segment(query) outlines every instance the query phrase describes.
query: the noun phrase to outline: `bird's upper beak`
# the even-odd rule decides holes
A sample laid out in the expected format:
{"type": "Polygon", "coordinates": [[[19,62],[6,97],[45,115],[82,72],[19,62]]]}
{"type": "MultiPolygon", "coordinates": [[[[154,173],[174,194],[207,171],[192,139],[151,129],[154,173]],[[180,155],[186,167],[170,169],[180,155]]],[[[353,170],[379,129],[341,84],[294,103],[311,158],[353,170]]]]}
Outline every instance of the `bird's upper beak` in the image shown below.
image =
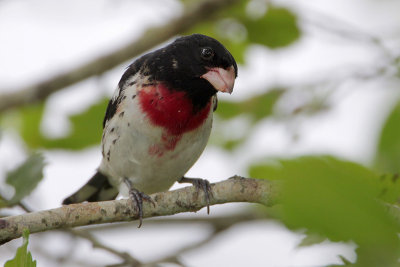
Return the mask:
{"type": "Polygon", "coordinates": [[[235,80],[236,76],[234,67],[230,66],[229,68],[225,69],[217,67],[211,68],[208,69],[207,73],[204,74],[200,77],[205,79],[211,83],[215,89],[221,92],[225,92],[231,94],[233,90],[235,80]]]}

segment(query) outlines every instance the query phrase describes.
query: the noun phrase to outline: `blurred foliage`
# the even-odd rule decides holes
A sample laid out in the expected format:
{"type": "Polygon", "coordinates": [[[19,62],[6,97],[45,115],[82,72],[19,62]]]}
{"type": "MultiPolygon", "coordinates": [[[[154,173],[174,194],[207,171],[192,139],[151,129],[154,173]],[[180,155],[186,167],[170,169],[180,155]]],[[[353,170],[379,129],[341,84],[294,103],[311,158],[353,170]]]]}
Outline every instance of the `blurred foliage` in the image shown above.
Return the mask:
{"type": "Polygon", "coordinates": [[[7,200],[5,199],[0,195],[0,209],[3,208],[8,207],[9,205],[7,200]]]}
{"type": "Polygon", "coordinates": [[[386,172],[391,173],[400,173],[400,102],[398,102],[393,109],[386,120],[386,121],[381,132],[375,159],[375,165],[376,169],[384,173],[386,172]]]}
{"type": "MultiPolygon", "coordinates": [[[[13,126],[17,128],[25,142],[29,147],[35,149],[39,148],[54,149],[66,149],[79,150],[99,143],[101,139],[102,123],[108,102],[108,99],[103,98],[84,111],[80,113],[72,115],[68,118],[71,126],[71,129],[65,137],[52,139],[43,134],[41,129],[41,125],[45,110],[44,104],[34,105],[22,108],[17,113],[19,114],[10,114],[8,115],[14,118],[17,116],[19,123],[14,123],[13,126]]],[[[8,121],[7,118],[3,118],[3,121],[8,121]]]]}
{"type": "Polygon", "coordinates": [[[400,187],[400,182],[399,175],[397,174],[388,174],[380,176],[380,177],[378,186],[380,190],[379,198],[389,203],[395,204],[399,203],[400,187]]]}
{"type": "Polygon", "coordinates": [[[38,104],[36,105],[28,106],[23,108],[19,110],[20,122],[18,125],[21,136],[24,140],[27,145],[32,148],[37,148],[41,147],[41,144],[44,143],[44,138],[41,133],[40,128],[44,112],[44,104],[38,104]]]}
{"type": "Polygon", "coordinates": [[[41,154],[35,153],[30,156],[25,162],[15,169],[7,174],[6,183],[10,185],[14,188],[15,192],[13,196],[9,201],[5,201],[6,206],[11,206],[19,203],[21,199],[30,194],[36,187],[43,177],[44,159],[41,154]]]}
{"type": "Polygon", "coordinates": [[[205,34],[215,38],[221,41],[233,55],[237,62],[244,63],[244,55],[247,48],[251,45],[263,45],[272,49],[285,47],[299,39],[301,33],[297,23],[297,17],[293,12],[286,8],[276,6],[263,1],[254,0],[252,1],[241,1],[234,5],[228,9],[224,10],[216,20],[202,23],[194,27],[185,34],[200,33],[205,34]]]}
{"type": "Polygon", "coordinates": [[[313,245],[318,244],[324,242],[327,238],[323,236],[316,234],[312,232],[308,231],[306,235],[298,245],[300,247],[304,247],[313,245]]]}
{"type": "MultiPolygon", "coordinates": [[[[255,124],[264,119],[268,118],[273,115],[275,104],[285,92],[285,89],[277,88],[273,88],[264,93],[236,102],[220,100],[218,102],[218,107],[216,111],[218,117],[226,121],[232,120],[241,116],[245,116],[249,123],[248,127],[246,127],[241,135],[233,137],[232,135],[227,136],[226,134],[218,135],[218,131],[212,135],[211,144],[217,145],[228,151],[232,151],[245,142],[255,124]]],[[[225,127],[222,122],[219,127],[225,127]]]]}
{"type": "MultiPolygon", "coordinates": [[[[249,170],[252,177],[271,179],[281,179],[285,181],[282,192],[282,210],[279,218],[291,229],[305,229],[320,236],[324,236],[333,241],[353,241],[358,245],[356,266],[396,266],[400,254],[399,225],[388,213],[384,205],[375,199],[382,196],[382,183],[380,177],[372,171],[358,164],[326,156],[303,156],[296,159],[272,161],[262,164],[253,165],[249,170]]],[[[400,191],[397,190],[393,197],[399,199],[400,191]]]]}
{"type": "Polygon", "coordinates": [[[221,118],[226,119],[231,119],[236,117],[240,115],[247,115],[251,118],[253,122],[257,122],[260,120],[272,115],[274,105],[280,97],[284,92],[284,89],[274,89],[262,94],[254,96],[248,99],[239,102],[219,101],[218,104],[217,113],[221,118]]]}
{"type": "MultiPolygon", "coordinates": [[[[375,160],[375,172],[358,164],[328,156],[307,156],[283,160],[272,160],[249,167],[250,176],[265,179],[284,179],[281,210],[272,214],[293,230],[306,229],[306,236],[299,245],[304,246],[320,243],[327,239],[346,242],[353,241],[358,245],[356,266],[395,266],[400,255],[399,224],[387,213],[383,202],[396,205],[400,196],[400,180],[397,174],[400,170],[400,101],[388,117],[382,129],[375,160]]],[[[296,14],[287,8],[272,4],[266,0],[241,1],[220,13],[214,20],[201,23],[184,34],[199,33],[211,36],[221,41],[228,49],[239,63],[245,63],[245,54],[247,49],[255,45],[262,46],[268,49],[285,48],[300,39],[301,33],[296,14]]],[[[108,99],[102,99],[82,112],[69,117],[70,131],[62,138],[49,138],[43,131],[41,124],[46,112],[45,103],[24,107],[14,112],[2,114],[1,126],[11,126],[16,129],[28,147],[34,149],[66,149],[79,150],[99,143],[101,139],[102,125],[108,99]]],[[[276,104],[288,90],[281,88],[272,88],[263,93],[238,102],[219,101],[216,113],[221,120],[229,121],[241,116],[248,118],[250,127],[244,131],[245,135],[232,139],[226,139],[216,143],[226,150],[233,150],[245,141],[254,126],[261,121],[272,116],[276,104]]],[[[0,197],[0,208],[17,203],[34,189],[43,177],[44,160],[40,154],[34,154],[19,167],[9,173],[6,182],[15,188],[15,193],[10,202],[0,197]]],[[[29,233],[24,232],[24,243],[18,250],[14,259],[6,263],[6,267],[15,266],[37,266],[27,249],[29,233]]],[[[296,109],[293,113],[310,113],[322,110],[327,102],[310,102],[314,105],[306,105],[296,109]]],[[[350,264],[346,259],[341,258],[346,265],[350,264]]]]}
{"type": "Polygon", "coordinates": [[[11,260],[7,261],[4,266],[5,267],[36,267],[36,260],[33,260],[32,257],[31,252],[27,249],[29,241],[29,232],[26,228],[23,232],[23,244],[17,250],[15,257],[11,260]]]}
{"type": "MultiPolygon", "coordinates": [[[[272,48],[284,47],[296,41],[300,36],[300,32],[295,14],[286,8],[276,6],[263,1],[254,0],[250,1],[241,1],[220,13],[218,19],[201,23],[191,29],[191,33],[201,33],[215,37],[225,44],[239,62],[244,62],[244,54],[249,45],[257,44],[272,48]]],[[[63,138],[50,138],[44,133],[41,126],[46,110],[44,103],[24,107],[10,114],[2,114],[2,123],[12,121],[11,125],[17,129],[28,147],[34,149],[42,148],[49,149],[65,149],[78,150],[100,143],[102,129],[101,125],[109,99],[102,99],[81,113],[72,115],[68,119],[70,123],[70,130],[63,138]]],[[[234,102],[220,101],[217,113],[223,119],[228,120],[244,114],[251,118],[253,124],[271,115],[275,104],[285,90],[278,88],[274,88],[265,93],[240,102],[234,102]]],[[[244,141],[244,138],[224,142],[221,146],[231,151],[244,141]]]]}
{"type": "Polygon", "coordinates": [[[241,21],[245,26],[248,32],[248,38],[250,42],[265,45],[271,48],[277,48],[289,45],[299,38],[300,34],[299,29],[297,26],[297,19],[294,13],[285,8],[281,8],[270,5],[265,15],[260,18],[256,19],[249,17],[245,20],[241,21]]]}
{"type": "Polygon", "coordinates": [[[64,138],[50,140],[46,138],[46,147],[49,148],[80,149],[93,145],[97,144],[101,141],[102,124],[106,108],[109,100],[104,98],[99,101],[83,112],[78,114],[73,115],[69,117],[71,124],[72,129],[70,133],[64,138]]]}
{"type": "Polygon", "coordinates": [[[341,255],[338,255],[338,256],[342,262],[344,264],[338,265],[330,265],[330,267],[339,266],[354,266],[350,261],[341,255]]]}

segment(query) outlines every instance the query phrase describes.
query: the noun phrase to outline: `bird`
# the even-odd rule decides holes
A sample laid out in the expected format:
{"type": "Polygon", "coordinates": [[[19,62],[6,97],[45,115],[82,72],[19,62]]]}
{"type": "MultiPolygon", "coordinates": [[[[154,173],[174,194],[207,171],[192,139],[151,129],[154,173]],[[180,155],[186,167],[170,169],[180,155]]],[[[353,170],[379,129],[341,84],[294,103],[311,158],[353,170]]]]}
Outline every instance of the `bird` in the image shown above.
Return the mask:
{"type": "Polygon", "coordinates": [[[136,208],[140,222],[138,227],[142,226],[143,210],[143,200],[153,202],[149,195],[158,192],[167,191],[175,182],[191,184],[205,193],[208,214],[211,191],[210,183],[205,179],[185,177],[186,172],[192,167],[204,150],[208,141],[212,127],[213,113],[217,107],[217,92],[232,94],[238,71],[237,63],[231,53],[216,39],[202,34],[193,34],[179,37],[166,46],[141,56],[130,65],[123,74],[113,95],[108,104],[103,122],[103,131],[101,143],[102,159],[96,172],[87,183],[72,195],[64,199],[63,206],[74,203],[102,201],[115,199],[120,192],[127,194],[136,208]]]}

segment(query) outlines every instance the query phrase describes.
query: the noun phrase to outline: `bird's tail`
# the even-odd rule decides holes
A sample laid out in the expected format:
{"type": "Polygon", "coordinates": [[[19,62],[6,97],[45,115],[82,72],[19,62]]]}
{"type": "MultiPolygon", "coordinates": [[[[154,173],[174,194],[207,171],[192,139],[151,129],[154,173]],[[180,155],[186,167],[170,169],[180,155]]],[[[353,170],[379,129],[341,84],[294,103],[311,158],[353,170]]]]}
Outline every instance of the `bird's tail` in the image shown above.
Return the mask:
{"type": "Polygon", "coordinates": [[[65,199],[62,204],[66,205],[74,203],[78,203],[86,201],[91,202],[110,200],[115,199],[118,194],[118,190],[111,185],[108,180],[107,176],[97,171],[89,181],[76,192],[70,196],[65,199]]]}

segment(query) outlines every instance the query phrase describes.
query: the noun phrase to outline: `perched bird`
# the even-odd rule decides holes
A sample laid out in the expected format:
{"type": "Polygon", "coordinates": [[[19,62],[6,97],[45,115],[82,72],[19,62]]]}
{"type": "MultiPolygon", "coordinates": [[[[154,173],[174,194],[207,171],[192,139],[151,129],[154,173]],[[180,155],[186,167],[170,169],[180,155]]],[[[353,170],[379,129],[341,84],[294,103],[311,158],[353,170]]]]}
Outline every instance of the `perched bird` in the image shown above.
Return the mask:
{"type": "Polygon", "coordinates": [[[141,225],[143,213],[142,204],[144,199],[153,202],[147,194],[169,190],[174,182],[190,182],[200,190],[204,190],[209,211],[210,184],[207,180],[186,178],[185,174],[197,160],[203,151],[208,141],[212,125],[213,112],[217,107],[217,92],[232,93],[235,79],[237,75],[237,65],[232,55],[221,43],[210,37],[198,33],[178,38],[167,46],[144,55],[131,64],[124,73],[113,96],[109,102],[103,123],[102,148],[102,161],[95,175],[78,191],[64,200],[62,204],[68,204],[86,201],[101,201],[115,199],[122,187],[128,188],[132,202],[137,208],[141,225]]]}

